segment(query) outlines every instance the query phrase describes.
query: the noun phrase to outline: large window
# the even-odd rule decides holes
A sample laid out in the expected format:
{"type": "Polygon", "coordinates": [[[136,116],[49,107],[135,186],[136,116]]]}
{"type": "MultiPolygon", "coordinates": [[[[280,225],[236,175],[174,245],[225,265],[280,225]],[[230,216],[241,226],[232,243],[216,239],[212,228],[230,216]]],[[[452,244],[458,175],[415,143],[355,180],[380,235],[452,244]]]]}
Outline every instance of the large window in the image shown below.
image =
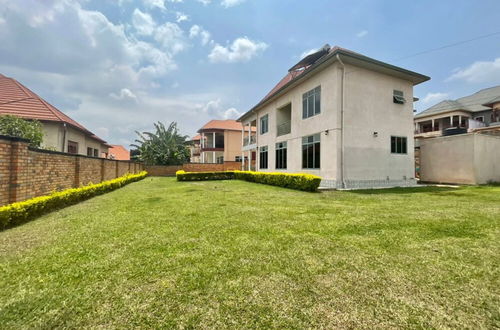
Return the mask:
{"type": "Polygon", "coordinates": [[[89,147],[87,147],[87,156],[88,156],[92,157],[93,155],[93,148],[89,147]]]}
{"type": "Polygon", "coordinates": [[[260,154],[259,161],[259,169],[267,169],[268,167],[268,147],[266,146],[262,146],[264,147],[260,147],[260,149],[259,156],[260,154]]]}
{"type": "Polygon", "coordinates": [[[264,134],[268,132],[269,126],[269,118],[267,114],[260,118],[260,134],[264,134]]]}
{"type": "Polygon", "coordinates": [[[286,169],[287,167],[287,142],[279,142],[281,143],[276,143],[276,169],[286,169]]]}
{"type": "Polygon", "coordinates": [[[73,141],[68,141],[67,152],[71,154],[78,154],[78,143],[73,141]]]}
{"type": "Polygon", "coordinates": [[[99,157],[99,150],[98,149],[94,149],[93,151],[94,157],[99,157]]]}
{"type": "Polygon", "coordinates": [[[407,152],[407,139],[408,138],[404,137],[391,136],[391,153],[398,154],[406,154],[407,152]]]}
{"type": "Polygon", "coordinates": [[[321,109],[321,87],[319,86],[314,89],[303,94],[303,119],[308,118],[315,115],[320,113],[321,109]]]}
{"type": "Polygon", "coordinates": [[[307,136],[302,138],[302,167],[305,169],[320,169],[320,134],[314,134],[316,135],[307,136]]]}

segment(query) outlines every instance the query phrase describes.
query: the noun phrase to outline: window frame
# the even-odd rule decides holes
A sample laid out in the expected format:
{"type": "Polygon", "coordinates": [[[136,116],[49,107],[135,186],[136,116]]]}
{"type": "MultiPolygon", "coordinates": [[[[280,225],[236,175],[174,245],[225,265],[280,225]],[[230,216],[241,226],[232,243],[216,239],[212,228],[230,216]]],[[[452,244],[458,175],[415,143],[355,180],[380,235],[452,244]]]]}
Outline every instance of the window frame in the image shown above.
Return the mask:
{"type": "Polygon", "coordinates": [[[287,169],[287,141],[283,141],[281,142],[277,142],[275,146],[275,169],[287,169]]]}
{"type": "Polygon", "coordinates": [[[89,157],[93,157],[93,153],[94,149],[91,147],[87,147],[87,156],[89,157]]]}
{"type": "Polygon", "coordinates": [[[479,121],[484,123],[485,121],[485,117],[483,114],[482,116],[478,116],[474,117],[474,120],[479,121]],[[481,118],[481,120],[477,119],[480,118],[481,118]]]}
{"type": "Polygon", "coordinates": [[[265,114],[265,115],[260,117],[259,120],[260,126],[259,131],[260,135],[263,135],[269,132],[269,114],[265,114]],[[264,127],[263,122],[265,119],[265,125],[264,127]],[[265,131],[263,130],[265,127],[265,131]]]}
{"type": "Polygon", "coordinates": [[[73,141],[69,140],[67,142],[67,153],[70,154],[78,154],[79,150],[79,146],[78,142],[73,141]],[[71,152],[70,149],[71,148],[75,147],[75,152],[71,152]]]}
{"type": "Polygon", "coordinates": [[[268,158],[269,150],[268,146],[263,146],[259,148],[259,169],[268,169],[269,167],[269,163],[268,158]],[[263,166],[264,165],[266,166],[263,166]]]}
{"type": "Polygon", "coordinates": [[[321,114],[321,85],[320,85],[302,94],[302,120],[307,119],[315,116],[321,114]],[[310,111],[309,107],[312,103],[313,109],[310,111]],[[312,101],[309,100],[312,98],[312,101]]]}
{"type": "Polygon", "coordinates": [[[406,99],[404,97],[404,92],[400,90],[395,90],[394,88],[393,93],[393,103],[398,104],[404,104],[406,103],[406,99]]]}
{"type": "Polygon", "coordinates": [[[98,158],[99,156],[99,150],[95,148],[94,147],[93,152],[94,157],[98,158]]]}
{"type": "Polygon", "coordinates": [[[318,170],[321,169],[321,136],[320,132],[315,134],[302,137],[302,141],[301,145],[302,151],[302,169],[318,170]],[[312,159],[309,158],[312,156],[312,159]]]}
{"type": "Polygon", "coordinates": [[[408,138],[405,136],[397,136],[391,135],[390,140],[390,148],[391,154],[398,155],[408,155],[408,138]],[[402,144],[398,145],[398,142],[402,144]],[[403,143],[404,140],[404,145],[403,143]]]}

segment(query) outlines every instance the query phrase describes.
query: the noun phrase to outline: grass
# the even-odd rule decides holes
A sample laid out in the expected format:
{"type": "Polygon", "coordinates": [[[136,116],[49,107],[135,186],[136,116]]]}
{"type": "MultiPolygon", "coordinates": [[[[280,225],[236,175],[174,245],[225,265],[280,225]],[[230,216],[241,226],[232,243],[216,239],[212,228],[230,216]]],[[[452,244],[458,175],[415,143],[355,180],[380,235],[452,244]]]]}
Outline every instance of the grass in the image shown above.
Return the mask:
{"type": "Polygon", "coordinates": [[[340,192],[306,193],[239,181],[201,182],[176,182],[170,178],[149,178],[116,191],[45,216],[35,221],[0,233],[0,328],[102,327],[181,328],[335,328],[494,328],[500,326],[500,229],[500,187],[425,188],[340,192]]]}

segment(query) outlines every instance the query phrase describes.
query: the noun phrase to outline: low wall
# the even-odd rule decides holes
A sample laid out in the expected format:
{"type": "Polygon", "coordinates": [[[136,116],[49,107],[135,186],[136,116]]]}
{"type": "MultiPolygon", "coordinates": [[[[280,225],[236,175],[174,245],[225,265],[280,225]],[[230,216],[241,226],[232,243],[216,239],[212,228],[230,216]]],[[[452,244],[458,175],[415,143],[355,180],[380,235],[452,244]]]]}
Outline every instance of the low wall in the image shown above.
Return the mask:
{"type": "Polygon", "coordinates": [[[0,136],[0,206],[27,199],[48,194],[52,192],[113,179],[128,173],[137,173],[143,170],[143,164],[134,162],[111,160],[37,149],[30,148],[26,140],[16,138],[0,136]]]}
{"type": "Polygon", "coordinates": [[[203,172],[224,171],[241,170],[241,162],[227,161],[222,164],[210,163],[188,163],[183,165],[161,166],[146,166],[145,169],[152,176],[174,176],[178,170],[183,170],[187,172],[203,172]]]}
{"type": "Polygon", "coordinates": [[[465,184],[485,184],[489,182],[500,182],[500,137],[491,135],[474,133],[470,134],[465,134],[431,138],[422,140],[420,150],[420,181],[427,182],[465,184]]]}

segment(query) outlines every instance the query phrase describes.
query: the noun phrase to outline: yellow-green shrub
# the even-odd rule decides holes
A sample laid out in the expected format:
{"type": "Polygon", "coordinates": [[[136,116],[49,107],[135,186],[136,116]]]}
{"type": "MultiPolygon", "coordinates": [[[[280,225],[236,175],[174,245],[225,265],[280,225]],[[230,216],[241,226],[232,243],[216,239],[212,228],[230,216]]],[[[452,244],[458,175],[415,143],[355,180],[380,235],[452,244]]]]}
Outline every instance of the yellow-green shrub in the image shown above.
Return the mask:
{"type": "Polygon", "coordinates": [[[224,180],[237,179],[252,182],[265,184],[305,191],[316,191],[320,184],[321,178],[317,176],[308,174],[295,174],[275,172],[235,171],[211,172],[186,172],[182,170],[175,173],[178,181],[191,181],[214,180],[224,180]]]}
{"type": "Polygon", "coordinates": [[[147,176],[147,172],[144,171],[137,174],[128,174],[112,180],[102,182],[98,184],[94,184],[52,193],[51,195],[37,197],[24,201],[15,203],[0,207],[0,228],[3,229],[24,223],[36,217],[54,210],[68,206],[90,198],[119,188],[129,183],[141,180],[147,176]]]}

